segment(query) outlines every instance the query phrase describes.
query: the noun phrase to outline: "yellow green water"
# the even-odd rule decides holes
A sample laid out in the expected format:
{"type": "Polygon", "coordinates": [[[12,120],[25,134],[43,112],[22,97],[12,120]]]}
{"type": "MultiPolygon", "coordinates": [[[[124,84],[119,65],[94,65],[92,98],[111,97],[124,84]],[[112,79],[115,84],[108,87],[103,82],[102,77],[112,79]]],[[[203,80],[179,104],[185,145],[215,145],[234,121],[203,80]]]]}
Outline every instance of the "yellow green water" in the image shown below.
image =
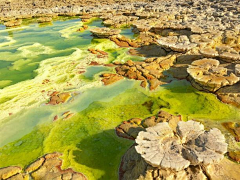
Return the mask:
{"type": "MultiPolygon", "coordinates": [[[[139,86],[139,82],[132,80],[122,80],[109,86],[103,86],[98,75],[104,72],[114,72],[113,68],[98,66],[93,67],[88,65],[91,61],[97,61],[101,63],[108,63],[114,61],[124,62],[129,59],[141,60],[141,57],[133,57],[127,54],[127,49],[117,47],[114,43],[107,40],[100,40],[92,39],[89,30],[80,33],[75,31],[81,24],[78,19],[72,19],[65,21],[54,21],[52,25],[40,27],[35,23],[27,24],[22,28],[7,30],[2,26],[0,26],[1,37],[6,37],[0,40],[0,79],[1,88],[0,93],[0,167],[12,165],[25,166],[46,153],[59,152],[63,153],[63,168],[71,167],[75,170],[83,173],[90,179],[118,179],[118,169],[121,157],[134,142],[117,137],[114,131],[115,127],[125,120],[135,117],[144,118],[155,114],[162,109],[174,114],[181,114],[185,120],[203,118],[218,122],[239,118],[239,110],[222,103],[212,94],[197,91],[185,80],[180,81],[176,80],[152,92],[139,86]],[[77,94],[67,103],[54,106],[44,105],[48,100],[47,91],[56,91],[62,92],[67,91],[77,94]],[[89,47],[104,50],[110,54],[108,58],[99,59],[87,51],[89,47]],[[72,118],[65,120],[61,119],[62,115],[65,111],[70,111],[76,114],[72,118]],[[52,121],[55,115],[61,117],[56,121],[52,121]],[[41,84],[46,79],[50,79],[49,83],[41,84]],[[87,71],[82,74],[77,73],[81,70],[87,71]]],[[[90,28],[102,26],[100,21],[95,21],[89,24],[90,28]]],[[[132,36],[128,28],[121,33],[132,36]]]]}

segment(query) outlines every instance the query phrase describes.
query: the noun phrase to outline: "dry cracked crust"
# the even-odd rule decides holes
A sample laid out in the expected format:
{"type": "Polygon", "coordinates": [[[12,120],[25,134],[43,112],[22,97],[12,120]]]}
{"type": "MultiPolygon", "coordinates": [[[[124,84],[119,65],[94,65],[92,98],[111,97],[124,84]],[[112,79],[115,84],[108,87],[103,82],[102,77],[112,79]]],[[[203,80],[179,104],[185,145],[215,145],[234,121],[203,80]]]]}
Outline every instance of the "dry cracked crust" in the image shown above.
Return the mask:
{"type": "MultiPolygon", "coordinates": [[[[172,144],[175,148],[169,150],[168,153],[172,150],[179,150],[179,144],[175,144],[180,140],[189,143],[183,147],[186,148],[190,145],[194,152],[194,153],[189,155],[196,158],[197,156],[192,156],[197,154],[200,159],[192,158],[193,163],[200,162],[201,165],[190,165],[184,169],[177,171],[173,169],[160,167],[155,167],[146,162],[142,156],[136,151],[138,145],[134,144],[125,154],[122,159],[119,171],[119,179],[122,180],[136,179],[140,180],[161,179],[168,179],[172,180],[179,179],[193,179],[199,180],[206,179],[221,180],[230,179],[237,180],[239,175],[238,174],[240,167],[239,165],[225,158],[222,161],[208,165],[206,165],[215,159],[202,158],[201,143],[209,141],[205,146],[208,152],[212,150],[209,149],[214,149],[217,151],[213,151],[214,157],[223,158],[223,156],[221,152],[226,151],[226,144],[224,143],[219,146],[218,141],[223,142],[224,138],[219,130],[213,129],[207,132],[203,129],[204,127],[199,122],[190,121],[186,127],[186,123],[181,121],[180,116],[174,116],[161,110],[157,115],[144,119],[134,118],[124,122],[116,128],[116,131],[119,136],[130,139],[134,139],[141,133],[146,133],[146,130],[154,127],[159,124],[165,124],[164,131],[160,132],[160,133],[169,135],[165,139],[166,144],[172,144]],[[218,140],[216,141],[211,141],[212,138],[218,140]],[[172,143],[167,140],[172,139],[172,143]],[[178,132],[179,136],[175,136],[178,132]],[[213,142],[212,146],[209,142],[213,142]],[[192,139],[195,139],[194,144],[192,139]],[[216,154],[220,155],[215,156],[216,154]]],[[[156,140],[159,141],[164,140],[164,138],[159,138],[156,140]]],[[[210,154],[204,157],[209,157],[210,154]]],[[[148,135],[146,138],[150,139],[148,135]]],[[[177,156],[171,156],[172,158],[177,156]]]]}
{"type": "Polygon", "coordinates": [[[24,180],[28,179],[39,180],[51,180],[55,179],[64,180],[70,180],[68,179],[75,180],[87,180],[87,178],[81,173],[76,172],[71,169],[71,168],[64,170],[61,169],[62,161],[60,158],[61,154],[59,153],[50,153],[52,154],[47,154],[37,160],[29,165],[26,169],[23,170],[22,168],[15,166],[11,166],[3,168],[0,169],[0,179],[3,180],[24,180]]]}
{"type": "Polygon", "coordinates": [[[107,38],[114,35],[117,35],[122,31],[118,29],[102,28],[95,28],[90,30],[94,37],[95,36],[101,38],[107,38]]]}
{"type": "Polygon", "coordinates": [[[155,126],[146,129],[146,132],[143,131],[139,133],[135,141],[138,145],[135,147],[138,153],[150,164],[154,167],[158,167],[174,169],[176,171],[180,171],[190,166],[188,165],[201,165],[199,164],[207,165],[218,162],[224,158],[224,155],[227,151],[227,145],[224,137],[218,129],[214,128],[207,132],[204,131],[204,126],[198,122],[190,120],[191,121],[184,122],[182,121],[178,123],[177,128],[177,132],[175,135],[167,122],[159,123],[155,126]]]}
{"type": "Polygon", "coordinates": [[[117,63],[114,64],[118,67],[115,67],[117,75],[111,74],[103,74],[102,76],[104,77],[102,81],[107,85],[122,79],[121,77],[124,77],[141,81],[141,86],[145,88],[149,85],[150,90],[154,90],[155,89],[160,85],[165,84],[168,82],[165,78],[163,74],[163,71],[168,69],[172,66],[176,59],[176,55],[169,55],[165,57],[153,58],[149,58],[147,59],[143,62],[136,61],[132,61],[130,60],[123,64],[117,63]]]}
{"type": "Polygon", "coordinates": [[[236,83],[240,80],[236,75],[232,73],[228,74],[227,69],[228,68],[220,67],[220,63],[218,60],[205,58],[203,59],[194,61],[188,68],[187,71],[188,72],[190,76],[190,80],[192,83],[192,85],[198,89],[203,90],[207,90],[213,92],[214,92],[222,87],[229,85],[232,85],[236,83]]]}

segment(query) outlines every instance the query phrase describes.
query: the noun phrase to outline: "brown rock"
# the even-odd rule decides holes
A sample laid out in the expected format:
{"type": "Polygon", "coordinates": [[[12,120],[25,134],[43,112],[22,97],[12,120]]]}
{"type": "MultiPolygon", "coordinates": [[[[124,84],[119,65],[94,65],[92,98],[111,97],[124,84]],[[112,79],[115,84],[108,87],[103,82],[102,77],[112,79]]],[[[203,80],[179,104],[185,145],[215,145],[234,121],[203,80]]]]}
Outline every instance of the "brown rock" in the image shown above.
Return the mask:
{"type": "Polygon", "coordinates": [[[225,122],[221,124],[235,137],[236,141],[240,140],[240,123],[234,122],[225,122]]]}
{"type": "Polygon", "coordinates": [[[11,178],[6,179],[9,180],[26,180],[30,179],[29,176],[30,175],[24,175],[20,173],[19,173],[15,175],[10,177],[11,178]]]}
{"type": "Polygon", "coordinates": [[[161,81],[160,78],[163,77],[162,71],[169,69],[172,66],[176,59],[176,55],[169,55],[169,56],[157,58],[149,58],[144,61],[145,62],[140,62],[132,61],[130,60],[123,64],[119,64],[118,67],[115,68],[118,75],[124,76],[130,79],[142,80],[141,86],[146,88],[147,84],[147,81],[149,81],[150,89],[152,90],[158,87],[159,85],[166,84],[166,83],[161,81]]]}
{"type": "Polygon", "coordinates": [[[125,121],[116,128],[116,132],[118,136],[129,139],[135,139],[140,131],[144,130],[145,129],[141,126],[141,122],[142,120],[138,118],[135,118],[131,119],[127,121],[125,121]]]}
{"type": "Polygon", "coordinates": [[[226,68],[220,66],[219,67],[220,63],[218,60],[212,59],[208,59],[203,59],[194,61],[188,68],[187,71],[189,73],[192,84],[194,86],[198,89],[203,90],[213,91],[213,92],[219,89],[224,86],[236,84],[240,79],[236,75],[232,73],[229,75],[226,68]]]}
{"type": "Polygon", "coordinates": [[[71,93],[64,92],[66,93],[53,92],[50,96],[50,100],[47,104],[53,105],[57,105],[58,104],[67,102],[71,97],[71,93]]]}
{"type": "Polygon", "coordinates": [[[159,85],[165,84],[167,83],[162,82],[155,78],[151,79],[149,81],[150,86],[150,90],[152,90],[156,89],[159,85]]]}
{"type": "Polygon", "coordinates": [[[119,33],[122,31],[117,29],[103,28],[95,28],[90,30],[94,37],[95,36],[101,38],[107,38],[111,36],[119,34],[119,33]]]}
{"type": "Polygon", "coordinates": [[[52,20],[52,18],[50,17],[41,17],[36,20],[40,23],[42,23],[51,22],[52,20]]]}
{"type": "Polygon", "coordinates": [[[22,23],[22,19],[18,19],[14,20],[11,20],[7,22],[6,22],[3,24],[7,27],[11,27],[20,26],[22,23]]]}
{"type": "Polygon", "coordinates": [[[229,151],[229,153],[228,154],[231,159],[239,163],[240,161],[240,151],[229,151]]]}
{"type": "Polygon", "coordinates": [[[240,107],[240,82],[239,82],[231,86],[229,86],[223,87],[216,92],[217,95],[220,100],[225,103],[231,104],[237,107],[240,107]]]}
{"type": "Polygon", "coordinates": [[[140,85],[144,88],[146,88],[148,83],[147,84],[147,80],[143,80],[140,85]]]}
{"type": "Polygon", "coordinates": [[[43,162],[44,164],[45,159],[46,158],[42,157],[40,158],[25,169],[26,172],[29,173],[30,173],[36,170],[41,166],[42,166],[43,162]]]}
{"type": "Polygon", "coordinates": [[[15,166],[8,166],[10,167],[1,168],[0,171],[0,179],[4,179],[3,180],[11,177],[21,172],[23,170],[19,167],[15,166]]]}
{"type": "MultiPolygon", "coordinates": [[[[171,127],[176,129],[177,124],[181,119],[181,117],[179,116],[174,116],[164,111],[160,111],[157,115],[158,116],[152,116],[147,118],[143,120],[138,118],[133,118],[127,121],[125,121],[117,127],[116,128],[116,132],[118,136],[129,139],[135,139],[139,132],[144,130],[144,128],[149,127],[155,126],[157,123],[162,122],[168,122],[170,126],[171,127]]],[[[150,104],[145,104],[143,105],[151,106],[151,102],[150,104]]],[[[149,107],[150,109],[152,108],[150,107],[149,107]]]]}
{"type": "Polygon", "coordinates": [[[72,179],[86,180],[86,178],[83,174],[75,172],[71,169],[62,170],[61,168],[62,160],[59,158],[60,154],[58,153],[52,153],[54,154],[49,154],[45,155],[45,160],[44,162],[38,169],[31,173],[31,176],[35,179],[41,180],[50,179],[62,179],[63,176],[66,180],[69,176],[72,179]]]}
{"type": "Polygon", "coordinates": [[[166,56],[166,51],[164,49],[157,45],[149,45],[147,46],[142,46],[136,49],[130,49],[129,52],[131,55],[141,56],[148,57],[153,57],[166,56]]]}
{"type": "Polygon", "coordinates": [[[105,78],[102,79],[102,81],[104,84],[105,85],[109,85],[118,81],[122,79],[123,79],[123,77],[116,74],[105,74],[101,75],[105,78]]]}
{"type": "Polygon", "coordinates": [[[94,65],[92,66],[98,65],[102,65],[100,64],[99,63],[95,61],[91,61],[89,65],[94,65]]]}
{"type": "Polygon", "coordinates": [[[118,46],[123,47],[135,47],[135,48],[139,47],[138,43],[134,40],[132,40],[124,36],[120,35],[114,35],[116,36],[111,36],[110,39],[111,41],[115,42],[118,46]]]}
{"type": "Polygon", "coordinates": [[[96,50],[96,51],[105,56],[109,55],[108,54],[108,53],[105,52],[100,50],[96,50]]]}
{"type": "Polygon", "coordinates": [[[218,163],[209,166],[205,166],[204,170],[208,176],[209,177],[214,180],[224,180],[228,179],[237,180],[239,179],[239,174],[240,168],[239,164],[233,162],[226,158],[223,159],[223,160],[218,163]]]}

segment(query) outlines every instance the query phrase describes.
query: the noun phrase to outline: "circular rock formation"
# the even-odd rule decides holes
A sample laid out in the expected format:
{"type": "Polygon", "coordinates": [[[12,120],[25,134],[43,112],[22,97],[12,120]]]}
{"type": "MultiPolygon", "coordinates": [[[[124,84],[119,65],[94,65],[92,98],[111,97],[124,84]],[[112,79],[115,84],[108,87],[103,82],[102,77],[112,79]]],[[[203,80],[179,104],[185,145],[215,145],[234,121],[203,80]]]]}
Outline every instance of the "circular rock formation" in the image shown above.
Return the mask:
{"type": "Polygon", "coordinates": [[[155,126],[147,128],[146,131],[141,131],[138,135],[136,139],[137,146],[135,147],[137,152],[143,157],[145,161],[154,167],[169,168],[178,171],[182,170],[186,168],[190,165],[201,165],[199,164],[207,165],[218,162],[224,158],[224,155],[227,151],[227,144],[225,143],[225,139],[222,133],[218,129],[214,128],[209,131],[204,131],[204,126],[198,122],[197,122],[191,120],[186,122],[180,121],[177,126],[175,135],[173,131],[170,127],[167,122],[160,123],[155,126]]]}
{"type": "Polygon", "coordinates": [[[102,28],[95,28],[90,30],[93,35],[94,36],[100,38],[107,38],[114,35],[117,35],[122,31],[118,29],[102,28]]]}
{"type": "Polygon", "coordinates": [[[213,91],[213,92],[224,86],[236,84],[239,80],[239,76],[238,78],[234,73],[228,74],[227,69],[219,66],[220,64],[218,60],[212,59],[203,59],[194,61],[188,68],[187,71],[189,73],[191,82],[192,82],[192,85],[198,89],[203,90],[213,91]]]}

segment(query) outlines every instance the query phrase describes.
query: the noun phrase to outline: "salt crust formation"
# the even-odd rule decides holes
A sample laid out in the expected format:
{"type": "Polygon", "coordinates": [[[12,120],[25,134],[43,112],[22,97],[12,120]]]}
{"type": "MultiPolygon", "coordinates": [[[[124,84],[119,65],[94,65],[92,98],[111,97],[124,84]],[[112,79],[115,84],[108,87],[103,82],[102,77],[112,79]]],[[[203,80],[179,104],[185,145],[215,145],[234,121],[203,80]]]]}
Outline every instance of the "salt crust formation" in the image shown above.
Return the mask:
{"type": "Polygon", "coordinates": [[[99,38],[107,38],[114,35],[117,35],[122,31],[118,29],[102,28],[95,28],[90,30],[94,37],[95,36],[99,38]]]}
{"type": "Polygon", "coordinates": [[[186,122],[180,121],[177,126],[176,136],[173,131],[170,127],[167,122],[160,123],[155,126],[147,128],[146,131],[141,131],[138,135],[135,141],[138,145],[135,147],[137,152],[150,164],[154,167],[158,167],[174,169],[174,170],[179,171],[189,167],[189,165],[197,165],[201,164],[206,165],[218,162],[224,158],[223,154],[227,152],[227,145],[224,137],[219,130],[215,128],[208,131],[204,131],[204,126],[198,122],[197,122],[191,120],[186,122]]]}
{"type": "Polygon", "coordinates": [[[157,41],[160,45],[164,47],[169,48],[174,51],[181,52],[183,52],[188,51],[197,46],[197,44],[195,43],[191,43],[186,35],[183,35],[178,37],[176,36],[161,37],[158,41],[157,41]]]}
{"type": "MultiPolygon", "coordinates": [[[[136,179],[140,180],[159,179],[170,179],[168,180],[183,179],[188,180],[192,179],[200,180],[207,179],[220,180],[231,179],[236,180],[239,178],[238,172],[240,169],[239,165],[223,157],[223,155],[227,150],[227,145],[224,137],[218,129],[214,128],[207,131],[204,130],[204,126],[198,122],[192,120],[185,122],[181,121],[181,117],[172,115],[161,110],[156,116],[152,116],[145,119],[134,118],[127,121],[125,121],[116,128],[117,135],[124,138],[135,140],[137,144],[134,144],[123,156],[119,171],[119,179],[122,180],[136,179]],[[153,158],[161,153],[160,148],[165,148],[164,155],[160,163],[161,158],[153,158]],[[147,160],[146,158],[151,158],[147,160]]],[[[237,158],[236,152],[231,152],[232,157],[237,158]]]]}
{"type": "Polygon", "coordinates": [[[220,67],[220,62],[217,60],[204,58],[206,59],[197,60],[192,63],[188,68],[187,71],[191,77],[191,81],[194,86],[197,86],[198,89],[204,89],[210,91],[215,91],[224,86],[236,84],[240,79],[236,75],[232,73],[228,74],[227,69],[228,68],[220,67]]]}
{"type": "Polygon", "coordinates": [[[76,172],[69,168],[70,169],[63,170],[61,169],[62,161],[60,158],[61,154],[59,153],[50,153],[52,154],[47,154],[32,163],[24,169],[21,168],[16,166],[10,166],[5,168],[1,168],[0,171],[0,179],[3,180],[25,180],[29,179],[38,180],[54,179],[69,180],[87,180],[87,179],[83,174],[76,172]]]}

